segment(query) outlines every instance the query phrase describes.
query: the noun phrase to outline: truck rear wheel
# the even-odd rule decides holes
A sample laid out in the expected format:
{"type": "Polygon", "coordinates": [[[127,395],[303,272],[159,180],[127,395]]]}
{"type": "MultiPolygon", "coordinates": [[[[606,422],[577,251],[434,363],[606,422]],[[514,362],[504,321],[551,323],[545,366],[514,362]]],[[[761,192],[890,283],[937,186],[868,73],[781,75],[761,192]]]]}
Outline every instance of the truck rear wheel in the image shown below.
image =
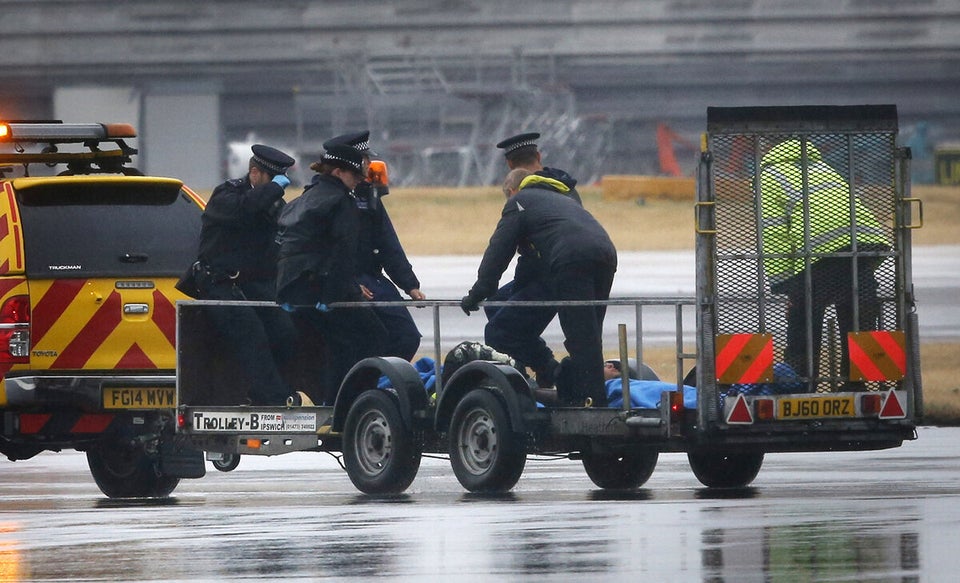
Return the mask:
{"type": "Polygon", "coordinates": [[[525,441],[523,435],[513,431],[504,405],[490,390],[476,389],[467,394],[456,406],[451,422],[449,449],[452,467],[457,478],[463,487],[472,492],[504,492],[510,490],[519,480],[526,462],[525,441]]]}
{"type": "Polygon", "coordinates": [[[639,488],[650,478],[656,466],[659,454],[656,450],[650,451],[633,451],[621,454],[613,453],[605,453],[599,454],[584,451],[582,455],[582,462],[587,475],[595,485],[603,489],[628,490],[639,488]]]}
{"type": "Polygon", "coordinates": [[[391,396],[381,390],[370,390],[361,394],[351,406],[346,419],[343,440],[343,455],[347,473],[355,487],[362,492],[369,494],[386,494],[403,492],[413,481],[419,469],[421,458],[421,450],[410,431],[403,424],[398,405],[391,396]]]}
{"type": "Polygon", "coordinates": [[[712,488],[738,488],[747,486],[756,478],[762,465],[764,454],[760,452],[736,453],[725,453],[721,451],[698,451],[688,453],[688,460],[693,471],[698,480],[705,486],[712,488]]]}
{"type": "Polygon", "coordinates": [[[87,451],[88,466],[95,481],[102,493],[111,498],[121,498],[166,497],[175,489],[179,482],[179,478],[167,476],[159,473],[157,459],[142,449],[113,443],[87,451]]]}

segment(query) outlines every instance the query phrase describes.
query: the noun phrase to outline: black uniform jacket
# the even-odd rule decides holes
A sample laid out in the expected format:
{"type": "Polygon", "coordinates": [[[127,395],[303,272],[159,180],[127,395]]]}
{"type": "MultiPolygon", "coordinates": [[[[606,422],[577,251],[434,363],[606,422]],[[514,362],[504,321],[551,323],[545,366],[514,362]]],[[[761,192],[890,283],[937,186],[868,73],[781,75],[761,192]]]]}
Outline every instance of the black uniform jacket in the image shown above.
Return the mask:
{"type": "Polygon", "coordinates": [[[239,272],[239,280],[273,279],[276,273],[277,251],[275,240],[278,215],[284,204],[282,197],[285,191],[279,185],[272,182],[253,188],[246,177],[241,179],[229,180],[215,188],[203,213],[199,251],[199,260],[214,272],[232,276],[239,272]]]}
{"type": "Polygon", "coordinates": [[[478,271],[478,278],[469,294],[480,299],[486,298],[496,291],[500,277],[519,247],[528,244],[539,254],[551,273],[555,273],[565,265],[578,262],[597,262],[616,268],[617,262],[616,250],[607,233],[588,211],[568,197],[558,197],[556,193],[545,189],[527,186],[508,200],[503,209],[501,218],[485,252],[478,271]]]}
{"type": "Polygon", "coordinates": [[[357,186],[357,206],[360,211],[359,248],[358,257],[359,273],[379,277],[384,271],[392,282],[405,292],[420,288],[420,283],[403,249],[386,209],[380,200],[383,195],[368,182],[364,182],[357,186]]]}
{"type": "Polygon", "coordinates": [[[277,281],[278,301],[298,304],[319,302],[354,301],[361,299],[356,281],[356,271],[358,211],[354,198],[342,181],[333,176],[321,175],[299,197],[287,205],[280,217],[277,239],[280,245],[277,281]]]}
{"type": "MultiPolygon", "coordinates": [[[[518,249],[519,256],[514,274],[513,285],[513,290],[517,291],[529,283],[546,278],[549,272],[549,267],[542,259],[538,251],[530,245],[520,245],[518,249]]],[[[554,192],[572,199],[582,206],[582,202],[575,186],[577,181],[564,171],[551,168],[545,168],[526,179],[524,183],[528,188],[535,187],[554,192]]]]}

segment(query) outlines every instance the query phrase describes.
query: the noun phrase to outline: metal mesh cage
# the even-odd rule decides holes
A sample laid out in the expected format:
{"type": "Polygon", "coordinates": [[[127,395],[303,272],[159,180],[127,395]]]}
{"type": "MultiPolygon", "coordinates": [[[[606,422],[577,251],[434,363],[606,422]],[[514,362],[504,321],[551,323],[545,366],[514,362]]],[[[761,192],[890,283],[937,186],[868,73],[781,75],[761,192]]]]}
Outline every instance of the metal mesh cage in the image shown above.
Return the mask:
{"type": "Polygon", "coordinates": [[[752,385],[717,385],[719,395],[743,392],[758,394],[890,389],[891,381],[862,381],[850,375],[848,332],[904,329],[897,222],[896,128],[884,127],[876,130],[819,128],[808,131],[789,131],[782,127],[709,132],[710,179],[716,231],[712,278],[716,334],[772,334],[774,356],[773,381],[752,385]]]}

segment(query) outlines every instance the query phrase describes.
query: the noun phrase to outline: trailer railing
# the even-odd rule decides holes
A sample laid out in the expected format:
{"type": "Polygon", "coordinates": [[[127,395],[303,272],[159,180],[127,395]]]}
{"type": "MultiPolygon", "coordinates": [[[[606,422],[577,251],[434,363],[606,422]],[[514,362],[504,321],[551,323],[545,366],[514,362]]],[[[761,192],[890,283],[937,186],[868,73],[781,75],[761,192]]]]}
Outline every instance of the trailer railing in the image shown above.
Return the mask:
{"type": "MultiPolygon", "coordinates": [[[[645,343],[644,332],[644,316],[654,309],[666,310],[672,308],[674,322],[672,340],[674,348],[675,378],[678,388],[682,387],[685,374],[685,362],[697,358],[696,352],[687,352],[685,342],[695,343],[691,335],[695,332],[695,315],[693,309],[697,300],[691,296],[673,296],[639,297],[628,296],[601,300],[563,301],[483,301],[479,307],[519,307],[523,308],[581,306],[633,307],[633,356],[639,365],[644,363],[644,347],[654,343],[645,343]]],[[[328,310],[355,308],[398,307],[430,309],[432,322],[432,351],[437,367],[441,365],[445,353],[443,347],[443,319],[440,312],[451,309],[460,310],[460,300],[432,300],[368,301],[331,303],[323,308],[328,310]]],[[[282,309],[277,303],[266,301],[224,300],[189,300],[189,304],[205,306],[241,306],[295,310],[316,310],[317,306],[286,306],[282,309]]],[[[436,392],[442,391],[442,375],[437,374],[436,392]]],[[[605,329],[609,324],[611,319],[605,318],[605,329]]]]}

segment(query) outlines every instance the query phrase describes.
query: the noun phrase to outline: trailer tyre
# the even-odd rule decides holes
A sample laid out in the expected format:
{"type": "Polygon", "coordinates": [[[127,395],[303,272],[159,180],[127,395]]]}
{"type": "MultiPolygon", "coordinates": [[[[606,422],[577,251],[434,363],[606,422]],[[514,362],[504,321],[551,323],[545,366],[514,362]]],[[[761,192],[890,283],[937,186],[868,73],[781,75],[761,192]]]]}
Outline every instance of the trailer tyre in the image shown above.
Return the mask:
{"type": "Polygon", "coordinates": [[[159,473],[157,459],[141,449],[117,444],[89,450],[87,454],[88,465],[95,481],[102,493],[111,498],[156,498],[168,496],[179,483],[179,478],[167,476],[159,473]]]}
{"type": "Polygon", "coordinates": [[[740,488],[749,485],[757,476],[761,468],[765,454],[761,452],[754,452],[733,454],[715,451],[702,451],[698,452],[688,452],[688,459],[692,470],[697,478],[704,486],[712,488],[740,488]]]}
{"type": "Polygon", "coordinates": [[[343,453],[346,470],[354,486],[362,492],[369,494],[390,494],[403,492],[413,481],[419,469],[422,451],[412,434],[404,425],[398,406],[391,396],[381,390],[368,390],[361,394],[351,406],[346,419],[343,440],[343,453]]]}
{"type": "Polygon", "coordinates": [[[235,470],[239,465],[241,458],[241,454],[222,454],[219,459],[215,459],[211,462],[215,469],[221,472],[229,472],[235,470]]]}
{"type": "Polygon", "coordinates": [[[470,392],[457,404],[451,420],[449,449],[452,468],[462,486],[472,492],[496,493],[509,491],[519,480],[526,462],[526,449],[524,435],[514,432],[505,406],[490,390],[476,389],[470,392]]]}
{"type": "Polygon", "coordinates": [[[609,453],[600,454],[583,451],[582,460],[585,471],[593,483],[599,488],[617,490],[630,490],[638,488],[648,481],[657,464],[659,453],[655,451],[634,451],[623,454],[609,453]]]}

